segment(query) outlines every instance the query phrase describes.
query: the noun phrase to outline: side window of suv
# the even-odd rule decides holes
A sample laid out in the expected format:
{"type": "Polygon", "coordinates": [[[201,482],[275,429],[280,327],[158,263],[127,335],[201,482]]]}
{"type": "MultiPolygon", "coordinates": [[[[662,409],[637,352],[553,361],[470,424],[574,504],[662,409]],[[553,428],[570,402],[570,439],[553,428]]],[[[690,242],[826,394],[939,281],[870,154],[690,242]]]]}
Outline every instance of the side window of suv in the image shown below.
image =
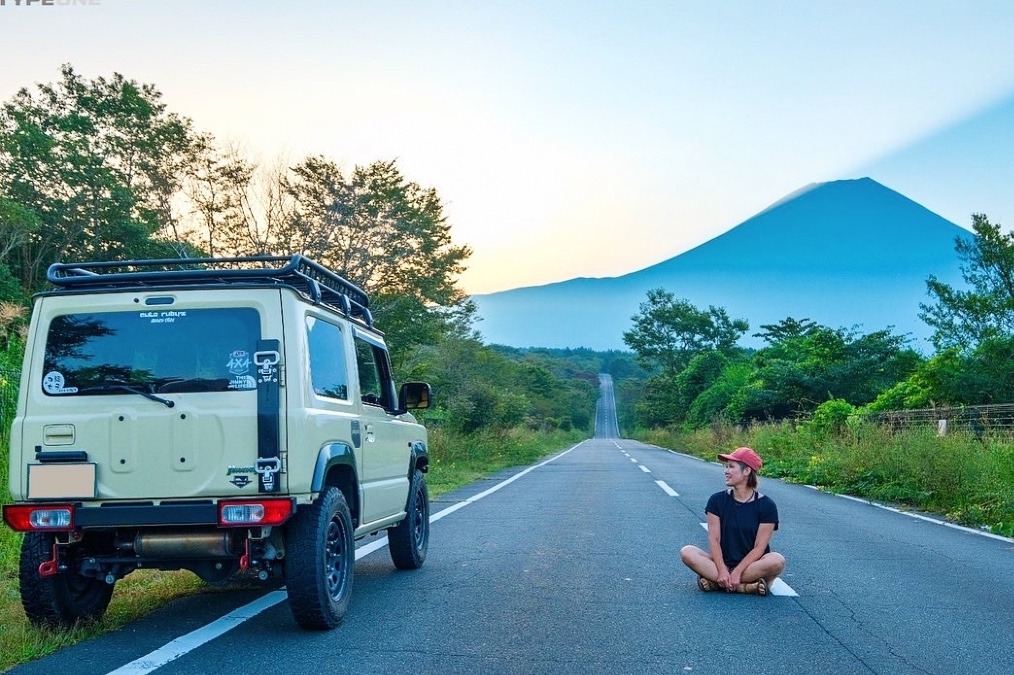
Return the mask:
{"type": "Polygon", "coordinates": [[[344,400],[348,400],[348,376],[345,356],[344,337],[340,327],[312,316],[306,316],[307,343],[309,352],[310,376],[314,392],[319,396],[344,400]]]}
{"type": "Polygon", "coordinates": [[[393,393],[393,383],[387,351],[380,346],[356,336],[355,340],[359,378],[362,398],[363,402],[370,404],[379,405],[392,412],[396,407],[396,399],[393,393]]]}

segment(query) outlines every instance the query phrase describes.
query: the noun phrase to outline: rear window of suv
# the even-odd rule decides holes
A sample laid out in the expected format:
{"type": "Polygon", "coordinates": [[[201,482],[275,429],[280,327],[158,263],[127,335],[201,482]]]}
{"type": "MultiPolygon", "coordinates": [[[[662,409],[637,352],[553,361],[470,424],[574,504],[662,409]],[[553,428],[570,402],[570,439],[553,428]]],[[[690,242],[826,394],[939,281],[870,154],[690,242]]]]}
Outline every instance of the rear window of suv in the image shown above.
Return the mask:
{"type": "Polygon", "coordinates": [[[253,354],[260,336],[259,313],[253,308],[201,309],[84,313],[60,315],[51,320],[47,335],[42,388],[48,396],[124,394],[127,386],[150,394],[219,391],[236,391],[257,389],[253,354]]]}

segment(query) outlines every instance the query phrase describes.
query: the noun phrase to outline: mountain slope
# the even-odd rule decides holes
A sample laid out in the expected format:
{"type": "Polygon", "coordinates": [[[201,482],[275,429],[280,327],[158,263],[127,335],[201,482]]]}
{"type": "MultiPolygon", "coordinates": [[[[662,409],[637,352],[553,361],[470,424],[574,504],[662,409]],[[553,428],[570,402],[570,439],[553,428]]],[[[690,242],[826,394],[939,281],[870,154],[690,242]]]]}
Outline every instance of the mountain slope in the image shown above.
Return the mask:
{"type": "Polygon", "coordinates": [[[663,287],[703,309],[710,305],[726,308],[731,317],[748,319],[751,329],[742,343],[759,346],[749,335],[786,317],[805,318],[833,327],[856,327],[864,333],[893,326],[896,333],[911,334],[918,348],[931,331],[918,319],[919,303],[927,301],[925,280],[931,274],[954,284],[960,280],[954,239],[972,234],[869,178],[810,185],[792,194],[727,232],[676,257],[620,277],[572,280],[548,285],[474,296],[482,320],[478,328],[488,342],[515,346],[586,347],[597,349],[623,349],[622,335],[649,289],[663,287]]]}

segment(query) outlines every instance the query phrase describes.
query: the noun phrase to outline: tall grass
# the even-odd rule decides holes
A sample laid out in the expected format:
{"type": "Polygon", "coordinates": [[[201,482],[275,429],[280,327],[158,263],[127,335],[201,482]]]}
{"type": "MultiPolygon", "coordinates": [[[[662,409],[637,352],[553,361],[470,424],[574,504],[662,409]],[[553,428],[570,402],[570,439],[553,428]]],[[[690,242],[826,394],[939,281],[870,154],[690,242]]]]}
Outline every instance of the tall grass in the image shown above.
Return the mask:
{"type": "Polygon", "coordinates": [[[1009,434],[978,437],[960,431],[941,437],[931,428],[895,430],[869,423],[857,423],[835,434],[788,423],[756,425],[746,429],[719,425],[687,434],[669,430],[655,430],[637,434],[645,441],[712,460],[717,454],[745,444],[756,449],[764,459],[763,475],[770,475],[831,490],[940,514],[952,521],[972,527],[987,527],[993,532],[1014,537],[1014,439],[1009,434]]]}
{"type": "Polygon", "coordinates": [[[427,483],[432,495],[439,495],[466,485],[484,476],[509,467],[531,464],[552,452],[563,449],[587,437],[587,433],[575,430],[537,431],[521,427],[501,430],[489,430],[465,435],[438,428],[429,431],[431,469],[427,475],[427,483]]]}

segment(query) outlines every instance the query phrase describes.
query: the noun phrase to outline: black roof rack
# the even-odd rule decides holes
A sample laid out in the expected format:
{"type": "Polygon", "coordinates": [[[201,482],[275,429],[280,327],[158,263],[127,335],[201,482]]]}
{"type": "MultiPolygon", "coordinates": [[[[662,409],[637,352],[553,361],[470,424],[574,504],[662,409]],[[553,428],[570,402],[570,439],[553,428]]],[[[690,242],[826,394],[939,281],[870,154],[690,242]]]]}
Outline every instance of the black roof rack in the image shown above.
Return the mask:
{"type": "Polygon", "coordinates": [[[254,284],[278,284],[292,287],[316,304],[324,304],[350,317],[360,319],[369,326],[373,326],[368,296],[364,290],[313,260],[298,254],[290,256],[259,256],[224,258],[191,258],[71,263],[55,263],[48,268],[47,279],[56,286],[67,289],[106,290],[120,288],[148,288],[176,286],[230,284],[240,282],[254,284]]]}

